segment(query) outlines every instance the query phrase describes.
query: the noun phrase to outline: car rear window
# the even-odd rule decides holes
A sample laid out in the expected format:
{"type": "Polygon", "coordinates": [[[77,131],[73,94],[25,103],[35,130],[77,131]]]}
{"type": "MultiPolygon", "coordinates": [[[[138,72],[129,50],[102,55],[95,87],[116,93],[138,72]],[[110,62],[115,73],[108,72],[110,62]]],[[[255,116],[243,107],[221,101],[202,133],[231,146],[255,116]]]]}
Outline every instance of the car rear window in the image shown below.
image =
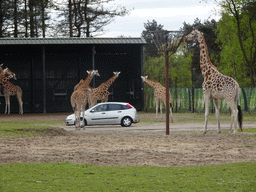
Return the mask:
{"type": "Polygon", "coordinates": [[[124,110],[127,109],[131,109],[130,105],[122,105],[122,106],[124,110]]]}
{"type": "Polygon", "coordinates": [[[109,111],[118,110],[122,110],[122,105],[118,104],[110,104],[109,107],[109,111]]]}

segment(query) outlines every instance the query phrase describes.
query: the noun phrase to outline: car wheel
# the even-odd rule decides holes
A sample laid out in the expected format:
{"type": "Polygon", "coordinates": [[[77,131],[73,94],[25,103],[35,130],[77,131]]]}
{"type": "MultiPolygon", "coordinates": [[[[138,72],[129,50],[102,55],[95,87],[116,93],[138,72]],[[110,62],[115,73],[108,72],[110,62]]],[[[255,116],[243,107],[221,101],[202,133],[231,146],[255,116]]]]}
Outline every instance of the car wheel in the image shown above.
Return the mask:
{"type": "Polygon", "coordinates": [[[127,127],[131,126],[132,122],[132,119],[129,117],[124,117],[121,121],[121,126],[126,127],[127,127]]]}

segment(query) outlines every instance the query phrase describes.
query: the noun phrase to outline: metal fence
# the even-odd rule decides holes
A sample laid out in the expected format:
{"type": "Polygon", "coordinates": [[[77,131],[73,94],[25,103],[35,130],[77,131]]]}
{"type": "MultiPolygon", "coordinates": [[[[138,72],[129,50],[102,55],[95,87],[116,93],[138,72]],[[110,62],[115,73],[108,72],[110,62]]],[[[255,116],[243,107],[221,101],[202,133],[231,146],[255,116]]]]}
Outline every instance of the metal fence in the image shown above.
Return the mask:
{"type": "MultiPolygon", "coordinates": [[[[204,102],[204,98],[203,89],[201,88],[194,88],[196,89],[188,88],[172,88],[170,89],[172,100],[173,112],[186,112],[190,111],[199,112],[204,112],[205,108],[204,102]]],[[[254,112],[256,112],[256,88],[241,88],[240,91],[240,96],[239,101],[241,105],[243,111],[254,112]]],[[[148,111],[147,112],[151,111],[155,111],[154,93],[154,89],[152,88],[147,88],[149,89],[144,89],[144,111],[148,111]]],[[[229,112],[230,110],[229,106],[225,100],[219,100],[219,107],[221,112],[229,112]]],[[[211,98],[210,105],[210,112],[214,113],[214,105],[212,100],[211,98]]]]}

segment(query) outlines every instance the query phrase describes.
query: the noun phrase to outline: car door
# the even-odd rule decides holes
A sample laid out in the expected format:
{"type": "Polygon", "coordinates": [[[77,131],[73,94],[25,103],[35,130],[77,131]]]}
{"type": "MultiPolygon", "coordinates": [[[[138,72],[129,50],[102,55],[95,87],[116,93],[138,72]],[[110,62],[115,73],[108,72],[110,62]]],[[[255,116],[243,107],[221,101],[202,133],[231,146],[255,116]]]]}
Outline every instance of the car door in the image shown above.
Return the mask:
{"type": "Polygon", "coordinates": [[[88,118],[88,122],[86,122],[90,125],[103,124],[107,124],[108,119],[107,112],[108,105],[106,104],[102,104],[95,106],[90,112],[89,110],[88,118]]]}
{"type": "Polygon", "coordinates": [[[121,120],[121,119],[123,115],[122,105],[120,104],[109,104],[108,108],[107,117],[108,115],[109,124],[120,124],[121,120]]]}

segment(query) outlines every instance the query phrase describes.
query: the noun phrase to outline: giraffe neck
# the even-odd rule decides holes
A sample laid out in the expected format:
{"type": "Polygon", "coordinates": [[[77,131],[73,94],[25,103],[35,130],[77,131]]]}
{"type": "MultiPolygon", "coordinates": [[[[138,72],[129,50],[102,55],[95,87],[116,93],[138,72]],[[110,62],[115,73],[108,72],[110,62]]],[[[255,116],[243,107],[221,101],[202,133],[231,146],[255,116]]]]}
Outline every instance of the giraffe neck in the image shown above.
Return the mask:
{"type": "Polygon", "coordinates": [[[3,87],[5,83],[9,81],[10,78],[11,80],[11,78],[4,76],[0,76],[0,84],[3,84],[3,87]]]}
{"type": "Polygon", "coordinates": [[[206,45],[205,39],[202,33],[198,36],[199,47],[200,49],[200,67],[202,74],[204,77],[204,78],[211,74],[212,72],[212,70],[217,70],[215,66],[211,63],[209,56],[207,44],[206,45]]]}
{"type": "Polygon", "coordinates": [[[145,82],[150,86],[154,88],[156,87],[157,83],[154,81],[147,79],[145,79],[145,82]]]}
{"type": "Polygon", "coordinates": [[[94,76],[94,74],[88,74],[88,75],[84,81],[83,85],[89,85],[91,81],[94,76]]]}
{"type": "Polygon", "coordinates": [[[117,79],[118,75],[115,75],[108,80],[103,83],[103,85],[106,86],[104,87],[108,89],[116,79],[117,79]]]}
{"type": "Polygon", "coordinates": [[[2,83],[3,87],[5,87],[9,85],[10,84],[12,83],[9,81],[3,81],[2,83]]]}

